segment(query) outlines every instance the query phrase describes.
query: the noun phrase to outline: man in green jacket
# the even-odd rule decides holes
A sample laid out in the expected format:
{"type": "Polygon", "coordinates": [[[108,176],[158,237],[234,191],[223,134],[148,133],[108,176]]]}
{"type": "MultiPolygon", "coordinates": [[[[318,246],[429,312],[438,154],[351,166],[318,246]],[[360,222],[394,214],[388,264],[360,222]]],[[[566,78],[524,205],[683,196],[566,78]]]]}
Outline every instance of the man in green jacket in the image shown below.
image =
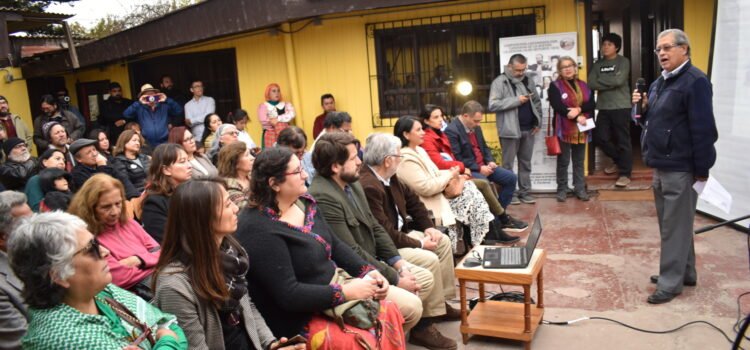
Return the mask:
{"type": "Polygon", "coordinates": [[[429,270],[409,263],[401,257],[393,241],[371,212],[363,189],[359,182],[359,173],[362,162],[357,155],[356,140],[351,134],[344,132],[331,132],[320,136],[312,155],[312,161],[317,173],[309,189],[310,194],[314,197],[322,214],[334,233],[345,242],[360,256],[378,269],[388,280],[391,285],[387,298],[397,304],[405,319],[404,330],[407,331],[412,328],[410,342],[432,349],[456,349],[457,345],[455,341],[442,335],[434,326],[433,319],[436,315],[427,315],[421,320],[425,302],[416,296],[422,294],[442,297],[442,293],[430,293],[434,287],[434,277],[429,270]]]}
{"type": "Polygon", "coordinates": [[[604,169],[605,173],[612,174],[619,172],[619,177],[615,185],[619,187],[625,187],[629,184],[632,170],[632,149],[630,137],[630,118],[631,100],[629,84],[630,61],[618,53],[621,48],[622,40],[620,36],[610,32],[602,38],[601,51],[604,58],[594,63],[589,76],[588,86],[593,90],[597,90],[597,107],[599,111],[593,136],[595,143],[615,164],[604,169]]]}

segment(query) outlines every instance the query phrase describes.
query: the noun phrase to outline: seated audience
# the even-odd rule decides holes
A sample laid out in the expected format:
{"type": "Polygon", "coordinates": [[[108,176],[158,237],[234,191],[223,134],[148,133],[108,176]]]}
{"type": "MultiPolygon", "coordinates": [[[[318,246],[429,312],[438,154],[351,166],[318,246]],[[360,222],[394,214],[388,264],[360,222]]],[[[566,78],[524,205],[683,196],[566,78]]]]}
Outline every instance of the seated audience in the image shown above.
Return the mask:
{"type": "Polygon", "coordinates": [[[163,312],[133,294],[111,284],[112,276],[107,266],[108,250],[100,245],[97,239],[87,230],[85,222],[74,216],[60,211],[35,215],[20,222],[14,231],[8,244],[11,267],[24,285],[23,296],[29,308],[30,320],[27,333],[22,340],[23,349],[132,349],[128,345],[138,346],[134,342],[153,342],[150,347],[154,349],[187,349],[188,345],[185,336],[172,315],[163,312]],[[151,337],[140,337],[142,330],[131,325],[137,322],[142,323],[153,330],[151,337]],[[129,311],[136,316],[121,318],[129,311]]]}
{"type": "Polygon", "coordinates": [[[141,219],[144,229],[158,242],[162,242],[168,211],[169,198],[178,185],[191,179],[192,173],[192,167],[187,158],[187,154],[179,144],[167,143],[159,146],[154,150],[149,170],[149,187],[146,191],[146,196],[143,202],[141,219]]]}
{"type": "Polygon", "coordinates": [[[339,131],[351,133],[352,129],[352,118],[348,112],[337,112],[336,111],[327,113],[323,123],[324,129],[314,141],[309,152],[313,152],[318,139],[323,135],[327,133],[339,131]]]}
{"type": "Polygon", "coordinates": [[[343,132],[330,132],[321,136],[313,154],[313,163],[318,174],[310,187],[310,194],[316,199],[326,221],[338,237],[345,242],[362,258],[378,269],[393,286],[394,293],[389,293],[406,319],[405,330],[414,329],[410,337],[412,342],[434,342],[450,347],[452,340],[441,336],[435,336],[440,333],[431,325],[427,325],[427,320],[420,322],[423,311],[430,317],[438,310],[425,310],[430,306],[433,298],[439,294],[433,294],[435,284],[433,275],[426,269],[411,264],[401,257],[389,235],[375,219],[369,208],[364,191],[358,180],[361,161],[358,157],[354,138],[351,134],[343,132]]]}
{"type": "Polygon", "coordinates": [[[250,176],[255,158],[247,147],[244,142],[234,142],[222,148],[218,155],[218,165],[219,174],[226,182],[226,187],[230,200],[242,210],[246,207],[250,198],[250,176]]]}
{"type": "MultiPolygon", "coordinates": [[[[390,349],[406,347],[401,323],[405,321],[391,301],[383,300],[389,293],[399,293],[375,268],[362,259],[334,234],[319,211],[314,199],[308,195],[304,182],[305,174],[297,157],[284,147],[268,148],[260,153],[253,168],[251,188],[253,206],[241,212],[236,236],[249,255],[249,269],[247,275],[249,293],[275,336],[289,337],[299,334],[305,337],[310,348],[314,341],[317,348],[350,349],[361,347],[360,340],[366,342],[370,348],[390,349]],[[375,333],[343,323],[339,325],[322,313],[347,301],[373,298],[380,301],[378,317],[380,339],[375,337],[375,333]],[[355,277],[347,283],[340,284],[333,281],[338,275],[355,277]]],[[[415,312],[406,317],[419,317],[421,309],[418,303],[415,312]]]]}
{"type": "MultiPolygon", "coordinates": [[[[114,157],[113,167],[119,174],[124,174],[127,179],[124,183],[129,182],[136,191],[132,195],[138,194],[134,197],[140,196],[145,188],[151,157],[140,152],[144,140],[140,135],[131,130],[127,130],[122,132],[118,140],[113,153],[114,157]]],[[[128,199],[134,198],[129,193],[128,199]]]]}
{"type": "Polygon", "coordinates": [[[202,147],[198,147],[206,150],[210,149],[213,142],[216,136],[216,132],[221,124],[222,126],[222,121],[218,114],[210,113],[204,119],[204,123],[205,127],[202,135],[200,140],[202,147]]]}
{"type": "Polygon", "coordinates": [[[192,179],[199,179],[219,176],[216,168],[206,156],[198,151],[198,143],[190,130],[184,127],[174,127],[170,132],[168,142],[181,145],[184,149],[188,157],[189,163],[191,164],[193,171],[192,179]]]}
{"type": "Polygon", "coordinates": [[[0,165],[4,163],[6,159],[5,153],[2,149],[2,144],[7,140],[8,136],[7,131],[2,123],[0,123],[0,165]]]}
{"type": "Polygon", "coordinates": [[[42,200],[39,204],[39,212],[47,212],[57,210],[67,211],[69,205],[73,195],[70,186],[72,183],[72,175],[59,168],[53,167],[44,169],[38,174],[40,187],[44,196],[42,200]]]}
{"type": "Polygon", "coordinates": [[[287,127],[295,116],[295,110],[290,102],[284,101],[279,85],[275,83],[271,83],[266,87],[264,95],[265,102],[260,104],[257,111],[258,118],[263,128],[262,147],[265,148],[274,146],[276,142],[278,134],[287,127]]]}
{"type": "Polygon", "coordinates": [[[465,103],[462,108],[462,114],[448,125],[444,131],[450,142],[452,150],[456,159],[462,162],[466,168],[470,169],[473,178],[485,179],[501,186],[501,190],[498,199],[505,211],[500,217],[502,229],[512,232],[520,232],[527,228],[529,224],[511,217],[507,212],[507,208],[511,201],[517,182],[517,177],[513,172],[497,165],[491,151],[485,141],[480,124],[483,118],[484,109],[481,104],[473,100],[465,103]]]}
{"type": "Polygon", "coordinates": [[[426,207],[432,210],[439,224],[449,227],[449,233],[453,246],[456,247],[457,238],[454,224],[457,220],[468,226],[471,232],[471,244],[476,245],[481,243],[485,235],[489,232],[491,223],[495,219],[482,195],[471,181],[466,182],[466,177],[460,174],[458,167],[453,167],[449,170],[439,170],[432,161],[421,146],[424,140],[424,134],[421,123],[413,117],[404,116],[400,118],[394,127],[394,134],[401,140],[403,147],[401,151],[403,158],[402,162],[398,169],[399,178],[403,184],[410,188],[419,195],[426,207]],[[458,186],[460,190],[455,192],[460,194],[448,200],[444,193],[449,186],[458,186]]]}
{"type": "Polygon", "coordinates": [[[434,227],[427,209],[416,194],[409,188],[401,184],[396,172],[401,162],[401,141],[393,135],[374,133],[367,138],[367,148],[364,154],[364,165],[360,170],[361,177],[360,182],[363,188],[371,211],[377,221],[385,230],[393,241],[401,257],[415,265],[424,267],[432,274],[435,286],[431,289],[434,295],[428,295],[426,290],[420,292],[424,306],[423,319],[426,324],[439,318],[453,320],[460,320],[460,312],[445,302],[455,297],[454,270],[452,249],[450,239],[434,227]]]}
{"type": "MultiPolygon", "coordinates": [[[[164,253],[160,258],[155,275],[155,304],[163,310],[176,315],[192,348],[219,349],[278,349],[286,338],[277,341],[249,296],[246,275],[248,268],[248,254],[233,236],[237,228],[237,213],[239,209],[231,202],[222,182],[217,179],[191,180],[179,186],[170,199],[170,210],[164,240],[164,253]]],[[[283,349],[305,348],[300,344],[283,349]]]]}
{"type": "MultiPolygon", "coordinates": [[[[44,197],[45,194],[40,185],[39,173],[31,177],[26,184],[25,193],[28,199],[28,203],[34,212],[38,212],[40,203],[44,197]]],[[[65,155],[61,151],[51,148],[44,151],[39,158],[40,172],[45,169],[56,168],[65,171],[65,155]]],[[[70,187],[72,181],[72,177],[68,182],[68,186],[70,187]]]]}
{"type": "MultiPolygon", "coordinates": [[[[500,216],[506,212],[498,200],[498,195],[494,187],[485,179],[472,178],[470,169],[466,168],[462,162],[456,160],[451,149],[450,142],[445,133],[441,129],[444,119],[444,112],[441,107],[435,106],[429,110],[422,113],[420,117],[425,134],[424,141],[421,146],[425,151],[433,163],[441,170],[449,170],[453,167],[458,167],[460,174],[466,175],[482,194],[491,211],[497,218],[494,223],[499,224],[500,216]]],[[[518,237],[509,235],[499,228],[493,230],[491,226],[489,238],[504,243],[513,243],[519,240],[518,237]]],[[[498,227],[502,227],[501,223],[498,227]]]]}
{"type": "Polygon", "coordinates": [[[307,137],[303,130],[296,126],[289,126],[280,133],[277,140],[277,146],[286,147],[292,151],[302,162],[302,166],[308,175],[306,181],[306,186],[310,185],[315,174],[315,170],[312,164],[312,159],[311,152],[306,151],[307,141],[307,137]]]}
{"type": "Polygon", "coordinates": [[[108,137],[106,132],[102,129],[93,129],[88,133],[88,138],[93,140],[97,140],[95,146],[97,150],[101,154],[107,159],[108,164],[113,164],[114,158],[112,151],[113,151],[108,137]]]}
{"type": "Polygon", "coordinates": [[[241,109],[237,109],[233,112],[230,112],[228,116],[228,122],[234,124],[239,132],[237,140],[244,142],[249,150],[253,153],[257,153],[260,149],[256,150],[257,146],[254,141],[247,132],[246,129],[247,122],[249,121],[249,115],[245,110],[241,109]]]}
{"type": "Polygon", "coordinates": [[[126,176],[118,171],[109,164],[107,162],[106,158],[97,151],[95,147],[97,141],[89,139],[80,139],[73,142],[70,146],[70,152],[75,158],[77,163],[71,174],[73,179],[72,188],[74,192],[81,188],[86,181],[92,176],[99,173],[104,173],[114,177],[123,183],[128,198],[138,197],[140,194],[126,176]]]}
{"type": "Polygon", "coordinates": [[[232,124],[221,124],[217,130],[215,139],[213,141],[210,148],[208,149],[206,153],[209,158],[216,165],[218,161],[218,154],[222,147],[233,142],[237,141],[239,133],[236,127],[232,124]]]}
{"type": "Polygon", "coordinates": [[[30,178],[38,173],[38,162],[36,158],[32,157],[24,140],[16,137],[12,137],[3,142],[2,148],[8,159],[0,167],[0,183],[8,190],[15,190],[23,192],[27,182],[30,178]]]}
{"type": "Polygon", "coordinates": [[[136,221],[127,218],[124,208],[126,200],[122,183],[107,174],[97,174],[90,178],[75,195],[69,209],[70,213],[82,218],[102,246],[107,248],[110,253],[106,258],[112,275],[112,283],[120,287],[131,291],[148,300],[152,297],[150,287],[150,279],[160,255],[160,245],[150,237],[136,221]]]}
{"type": "Polygon", "coordinates": [[[7,241],[18,218],[32,215],[32,211],[26,203],[26,198],[23,193],[12,191],[2,191],[0,195],[0,311],[0,337],[3,349],[21,349],[21,339],[26,332],[28,319],[27,306],[22,297],[23,283],[10,268],[7,252],[7,241]]]}

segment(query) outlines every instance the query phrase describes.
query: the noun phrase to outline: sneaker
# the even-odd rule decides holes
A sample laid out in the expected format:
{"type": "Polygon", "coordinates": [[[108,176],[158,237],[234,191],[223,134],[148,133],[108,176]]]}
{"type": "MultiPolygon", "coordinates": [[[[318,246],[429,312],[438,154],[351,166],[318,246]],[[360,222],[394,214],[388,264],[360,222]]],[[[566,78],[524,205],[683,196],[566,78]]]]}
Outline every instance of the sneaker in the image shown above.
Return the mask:
{"type": "Polygon", "coordinates": [[[414,328],[410,331],[409,343],[427,348],[433,350],[453,350],[457,349],[457,342],[441,334],[434,324],[430,324],[429,326],[418,328],[420,329],[414,328]]]}
{"type": "Polygon", "coordinates": [[[556,198],[558,202],[565,202],[567,197],[567,191],[558,191],[556,195],[556,198]]]}
{"type": "Polygon", "coordinates": [[[514,195],[510,203],[512,205],[520,205],[521,203],[521,201],[518,196],[514,195]]]}
{"type": "Polygon", "coordinates": [[[604,173],[608,175],[614,174],[618,172],[618,168],[616,164],[612,164],[604,169],[604,173]]]}
{"type": "Polygon", "coordinates": [[[616,182],[615,185],[617,187],[625,187],[630,184],[631,181],[629,177],[625,176],[620,176],[616,182]]]}
{"type": "Polygon", "coordinates": [[[532,204],[536,203],[536,201],[534,197],[528,194],[521,194],[523,195],[519,195],[518,198],[520,201],[521,202],[525,204],[532,204]]]}
{"type": "Polygon", "coordinates": [[[579,200],[584,201],[589,201],[590,199],[589,195],[588,195],[587,191],[583,190],[575,193],[575,195],[579,200]]]}
{"type": "Polygon", "coordinates": [[[511,232],[521,232],[525,230],[528,226],[528,224],[527,223],[520,220],[515,219],[509,215],[507,215],[507,222],[503,222],[502,224],[502,228],[501,232],[503,230],[511,232]]]}

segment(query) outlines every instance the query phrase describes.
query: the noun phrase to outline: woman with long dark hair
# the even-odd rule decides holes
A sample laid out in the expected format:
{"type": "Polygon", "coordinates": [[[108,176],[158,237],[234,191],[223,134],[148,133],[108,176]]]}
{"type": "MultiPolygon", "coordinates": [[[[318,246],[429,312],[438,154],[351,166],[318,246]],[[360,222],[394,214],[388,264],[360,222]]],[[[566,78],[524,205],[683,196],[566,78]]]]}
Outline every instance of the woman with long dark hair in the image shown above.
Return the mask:
{"type": "Polygon", "coordinates": [[[158,242],[162,242],[169,206],[169,198],[178,185],[191,179],[192,173],[192,167],[182,146],[170,143],[160,144],[154,151],[149,171],[149,184],[143,204],[141,219],[144,229],[158,242]]]}
{"type": "Polygon", "coordinates": [[[277,349],[286,339],[276,340],[248,295],[248,286],[245,274],[248,269],[248,257],[246,252],[232,236],[237,227],[237,206],[232,203],[222,181],[216,178],[189,181],[179,186],[170,199],[170,214],[167,220],[162,252],[155,274],[155,303],[159,308],[176,316],[192,349],[277,349]]]}

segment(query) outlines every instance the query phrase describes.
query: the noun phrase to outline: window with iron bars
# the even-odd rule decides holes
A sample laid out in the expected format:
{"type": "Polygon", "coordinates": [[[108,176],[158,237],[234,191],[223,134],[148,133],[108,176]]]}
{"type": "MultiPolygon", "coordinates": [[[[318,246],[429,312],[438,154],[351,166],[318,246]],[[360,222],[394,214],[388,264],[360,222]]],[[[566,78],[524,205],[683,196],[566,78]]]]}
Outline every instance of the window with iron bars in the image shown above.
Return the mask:
{"type": "MultiPolygon", "coordinates": [[[[374,127],[384,127],[393,126],[398,117],[406,115],[418,116],[428,105],[440,105],[451,116],[459,112],[463,103],[469,100],[476,100],[484,105],[488,102],[490,85],[502,70],[499,60],[498,47],[499,38],[536,34],[538,22],[544,27],[544,7],[540,6],[424,18],[367,24],[368,50],[373,49],[375,61],[369,62],[372,103],[372,122],[374,127]],[[469,81],[473,87],[472,93],[465,97],[455,93],[455,85],[462,81],[469,81]]],[[[495,121],[485,118],[485,122],[495,121]]]]}

